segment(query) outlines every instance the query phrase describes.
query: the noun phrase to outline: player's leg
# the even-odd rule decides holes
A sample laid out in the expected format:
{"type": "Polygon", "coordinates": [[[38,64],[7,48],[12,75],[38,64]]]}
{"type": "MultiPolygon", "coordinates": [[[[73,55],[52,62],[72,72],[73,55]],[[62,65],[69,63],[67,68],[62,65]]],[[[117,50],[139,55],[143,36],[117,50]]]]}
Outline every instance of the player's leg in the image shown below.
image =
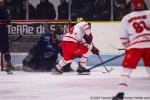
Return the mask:
{"type": "Polygon", "coordinates": [[[127,90],[131,74],[133,70],[134,69],[135,69],[142,55],[142,50],[138,49],[131,49],[127,51],[123,62],[122,64],[123,66],[123,70],[121,74],[120,80],[118,85],[119,89],[119,90],[118,94],[114,97],[113,96],[113,100],[123,100],[125,91],[127,90]]]}
{"type": "Polygon", "coordinates": [[[36,45],[34,45],[30,50],[27,56],[28,57],[25,57],[24,61],[23,59],[23,64],[26,65],[27,64],[28,65],[34,57],[38,52],[37,53],[38,49],[36,45]]]}
{"type": "Polygon", "coordinates": [[[36,63],[39,63],[36,61],[38,56],[39,55],[42,53],[37,53],[37,49],[38,50],[35,44],[30,50],[27,56],[24,58],[22,64],[23,62],[23,70],[26,71],[30,72],[34,72],[36,67],[36,63]]]}
{"type": "Polygon", "coordinates": [[[82,44],[80,45],[79,45],[76,51],[80,51],[75,54],[76,55],[82,56],[81,57],[79,62],[77,71],[79,75],[81,74],[86,75],[90,74],[90,70],[85,68],[87,64],[89,52],[89,48],[86,46],[82,44]]]}
{"type": "Polygon", "coordinates": [[[150,78],[150,48],[146,48],[144,51],[144,55],[143,58],[144,64],[146,68],[146,70],[150,78]]]}
{"type": "Polygon", "coordinates": [[[113,97],[113,100],[123,100],[124,98],[125,91],[127,90],[129,81],[130,80],[130,76],[132,72],[132,69],[128,68],[123,68],[123,71],[122,71],[120,80],[118,86],[119,87],[119,91],[115,97],[113,97]]]}
{"type": "Polygon", "coordinates": [[[1,51],[4,55],[4,59],[6,63],[6,70],[4,70],[8,73],[6,74],[13,74],[13,67],[11,61],[11,57],[9,49],[9,40],[8,42],[9,38],[8,40],[7,28],[5,27],[4,26],[2,30],[0,30],[1,32],[0,33],[2,34],[1,37],[2,35],[1,39],[2,43],[1,47],[1,51]]]}
{"type": "Polygon", "coordinates": [[[59,59],[58,65],[57,63],[56,68],[55,66],[53,70],[52,68],[52,74],[62,74],[63,72],[63,70],[64,66],[72,62],[72,60],[64,61],[66,60],[62,59],[60,61],[59,59]]]}
{"type": "Polygon", "coordinates": [[[90,70],[88,69],[86,69],[88,58],[89,52],[88,52],[84,54],[83,54],[78,64],[79,66],[77,70],[77,71],[79,75],[83,75],[81,74],[86,75],[86,74],[89,75],[90,74],[90,70]]]}
{"type": "Polygon", "coordinates": [[[79,62],[81,66],[86,67],[88,59],[88,54],[90,53],[86,52],[88,53],[83,54],[81,57],[79,62]]]}
{"type": "Polygon", "coordinates": [[[74,58],[74,56],[73,52],[75,52],[76,44],[75,44],[71,42],[63,42],[62,45],[63,55],[63,59],[59,60],[58,64],[56,66],[52,71],[52,74],[62,74],[63,72],[63,67],[69,63],[71,63],[74,58]]]}
{"type": "Polygon", "coordinates": [[[6,65],[7,69],[6,70],[7,74],[13,74],[13,67],[11,61],[11,57],[10,53],[5,53],[4,56],[5,62],[6,60],[6,65]]]}
{"type": "Polygon", "coordinates": [[[150,66],[145,66],[146,68],[146,70],[150,78],[150,66]]]}

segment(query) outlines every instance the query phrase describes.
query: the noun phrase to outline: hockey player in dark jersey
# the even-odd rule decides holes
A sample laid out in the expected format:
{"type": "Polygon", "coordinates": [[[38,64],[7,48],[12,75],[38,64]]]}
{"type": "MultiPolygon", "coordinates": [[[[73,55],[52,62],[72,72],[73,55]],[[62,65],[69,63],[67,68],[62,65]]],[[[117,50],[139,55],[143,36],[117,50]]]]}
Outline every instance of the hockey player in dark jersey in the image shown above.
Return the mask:
{"type": "Polygon", "coordinates": [[[6,63],[6,70],[5,71],[9,74],[13,74],[13,68],[11,62],[11,56],[9,50],[9,43],[8,34],[7,25],[10,21],[10,15],[6,8],[5,8],[4,4],[4,0],[0,0],[0,51],[3,55],[2,56],[4,55],[4,59],[6,63]]]}
{"type": "MultiPolygon", "coordinates": [[[[38,42],[33,47],[29,52],[28,56],[23,60],[23,67],[24,71],[51,71],[51,69],[55,66],[57,62],[58,54],[62,55],[63,56],[61,48],[61,35],[63,35],[63,33],[60,28],[56,29],[55,31],[47,32],[41,36],[38,42]]],[[[67,67],[66,70],[68,70],[67,67]]]]}

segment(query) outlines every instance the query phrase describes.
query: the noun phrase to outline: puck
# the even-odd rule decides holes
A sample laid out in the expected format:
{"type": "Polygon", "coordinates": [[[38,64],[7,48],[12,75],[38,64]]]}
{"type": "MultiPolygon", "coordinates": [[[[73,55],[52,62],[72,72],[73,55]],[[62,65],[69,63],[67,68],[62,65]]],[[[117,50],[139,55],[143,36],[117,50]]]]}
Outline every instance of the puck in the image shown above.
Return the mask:
{"type": "Polygon", "coordinates": [[[101,73],[105,73],[107,72],[103,72],[101,73]]]}
{"type": "Polygon", "coordinates": [[[110,71],[114,70],[112,69],[114,68],[110,68],[110,71]]]}

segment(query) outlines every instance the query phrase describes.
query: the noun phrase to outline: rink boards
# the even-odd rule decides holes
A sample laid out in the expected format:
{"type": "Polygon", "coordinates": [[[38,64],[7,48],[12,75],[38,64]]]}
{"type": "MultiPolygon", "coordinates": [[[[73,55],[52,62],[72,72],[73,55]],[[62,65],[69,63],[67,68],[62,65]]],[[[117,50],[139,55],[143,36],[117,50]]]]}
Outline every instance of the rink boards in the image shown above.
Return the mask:
{"type": "MultiPolygon", "coordinates": [[[[22,60],[26,57],[28,53],[11,53],[12,57],[12,62],[15,64],[22,64],[22,60]]],[[[93,66],[99,63],[101,63],[100,58],[99,60],[98,56],[94,55],[90,55],[88,58],[88,64],[86,65],[91,66],[93,66]]],[[[122,61],[124,57],[125,56],[122,56],[109,62],[104,65],[111,66],[121,66],[122,61]]],[[[100,55],[103,61],[106,61],[118,55],[100,55]]],[[[143,62],[141,60],[139,63],[139,66],[143,66],[143,62]]],[[[78,61],[79,59],[78,58],[74,61],[78,61]]],[[[60,57],[59,57],[60,59],[62,58],[60,57]]]]}

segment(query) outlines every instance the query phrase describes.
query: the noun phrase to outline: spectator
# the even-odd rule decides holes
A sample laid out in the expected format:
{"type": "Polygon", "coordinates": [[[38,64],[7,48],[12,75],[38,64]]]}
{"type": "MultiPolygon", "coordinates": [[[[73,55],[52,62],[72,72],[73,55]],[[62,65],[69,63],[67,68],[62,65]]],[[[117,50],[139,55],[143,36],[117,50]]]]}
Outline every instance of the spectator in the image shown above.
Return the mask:
{"type": "Polygon", "coordinates": [[[110,5],[110,0],[95,0],[92,8],[92,20],[106,20],[104,21],[109,20],[110,20],[110,14],[111,10],[110,12],[111,3],[110,5]]]}
{"type": "Polygon", "coordinates": [[[93,0],[80,0],[81,8],[79,9],[80,11],[79,16],[81,16],[85,18],[87,20],[91,20],[92,15],[91,17],[92,9],[93,0]]]}
{"type": "Polygon", "coordinates": [[[114,20],[118,20],[118,21],[122,19],[122,18],[125,14],[125,10],[126,0],[115,0],[114,5],[114,20]]]}
{"type": "Polygon", "coordinates": [[[71,15],[71,19],[75,21],[76,19],[79,15],[80,9],[81,7],[80,0],[72,0],[71,10],[72,8],[71,15]]]}
{"type": "MultiPolygon", "coordinates": [[[[29,14],[28,15],[29,19],[35,19],[35,8],[33,6],[33,4],[32,6],[29,2],[28,4],[29,10],[29,14]]],[[[26,4],[26,0],[23,0],[22,3],[22,7],[21,11],[22,9],[21,15],[21,19],[25,20],[26,18],[26,9],[27,11],[26,4]]]]}
{"type": "Polygon", "coordinates": [[[69,5],[68,7],[68,2],[65,1],[67,0],[60,0],[60,5],[58,7],[58,19],[68,19],[68,9],[69,5]]]}
{"type": "Polygon", "coordinates": [[[54,20],[56,16],[56,12],[54,7],[52,3],[51,3],[47,0],[40,0],[40,3],[37,5],[36,10],[36,15],[37,19],[47,19],[54,20]]]}
{"type": "Polygon", "coordinates": [[[91,20],[92,15],[91,17],[92,9],[93,0],[73,0],[72,3],[72,17],[71,15],[72,20],[76,20],[77,18],[77,17],[81,16],[85,18],[87,20],[91,20]]]}
{"type": "Polygon", "coordinates": [[[7,74],[13,74],[13,68],[11,62],[11,56],[9,50],[9,46],[8,35],[7,24],[9,23],[10,19],[9,14],[7,10],[4,6],[4,1],[2,0],[0,0],[0,51],[3,55],[4,53],[4,57],[6,64],[7,69],[6,70],[7,74]]]}
{"type": "Polygon", "coordinates": [[[21,11],[21,10],[18,4],[13,0],[6,0],[5,5],[6,8],[10,14],[11,19],[10,17],[10,19],[16,20],[14,19],[20,19],[21,11]]]}

